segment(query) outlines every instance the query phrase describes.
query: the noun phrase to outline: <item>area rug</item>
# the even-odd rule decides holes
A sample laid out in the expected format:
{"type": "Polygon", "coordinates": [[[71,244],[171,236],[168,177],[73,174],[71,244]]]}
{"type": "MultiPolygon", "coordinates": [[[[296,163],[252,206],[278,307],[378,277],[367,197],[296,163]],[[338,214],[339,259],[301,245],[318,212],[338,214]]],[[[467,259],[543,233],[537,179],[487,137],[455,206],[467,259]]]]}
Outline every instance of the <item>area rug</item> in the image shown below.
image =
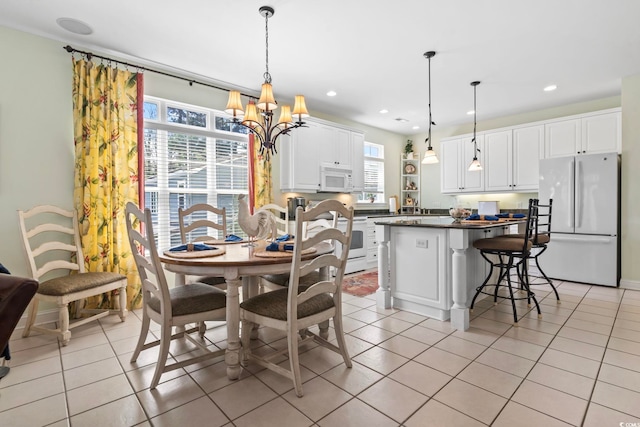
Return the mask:
{"type": "Polygon", "coordinates": [[[369,271],[371,272],[358,273],[344,276],[342,286],[343,292],[356,296],[366,296],[375,292],[378,288],[378,271],[369,271]]]}

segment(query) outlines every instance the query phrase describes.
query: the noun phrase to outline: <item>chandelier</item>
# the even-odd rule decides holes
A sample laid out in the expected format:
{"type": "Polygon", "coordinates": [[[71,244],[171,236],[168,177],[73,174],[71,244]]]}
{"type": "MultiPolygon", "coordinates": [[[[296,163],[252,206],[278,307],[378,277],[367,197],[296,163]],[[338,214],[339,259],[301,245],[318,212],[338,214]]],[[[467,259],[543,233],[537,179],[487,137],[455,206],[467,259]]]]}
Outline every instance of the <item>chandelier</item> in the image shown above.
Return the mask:
{"type": "Polygon", "coordinates": [[[469,171],[480,171],[483,169],[476,155],[481,151],[477,148],[476,131],[477,118],[476,99],[476,89],[480,82],[481,81],[474,81],[469,84],[474,87],[474,120],[473,137],[472,141],[474,145],[474,156],[472,161],[468,168],[469,171]]]}
{"type": "Polygon", "coordinates": [[[266,51],[264,81],[262,85],[260,97],[257,104],[253,101],[249,101],[244,112],[240,92],[234,90],[230,91],[228,101],[225,112],[233,115],[233,122],[245,126],[260,142],[260,153],[268,159],[270,155],[277,153],[275,144],[278,136],[287,134],[293,129],[304,126],[303,118],[310,117],[306,108],[304,95],[295,95],[293,113],[289,105],[282,105],[279,120],[273,123],[274,111],[278,106],[273,95],[272,80],[269,70],[268,19],[275,14],[274,8],[267,6],[261,6],[258,11],[265,19],[265,41],[266,51]],[[262,121],[259,116],[262,116],[262,121]]]}
{"type": "Polygon", "coordinates": [[[431,145],[432,141],[431,131],[432,125],[435,125],[432,118],[431,105],[431,58],[436,55],[436,51],[429,51],[422,55],[428,59],[428,98],[429,120],[429,125],[427,139],[426,137],[425,142],[429,144],[422,160],[422,164],[434,164],[439,163],[437,156],[431,145]]]}

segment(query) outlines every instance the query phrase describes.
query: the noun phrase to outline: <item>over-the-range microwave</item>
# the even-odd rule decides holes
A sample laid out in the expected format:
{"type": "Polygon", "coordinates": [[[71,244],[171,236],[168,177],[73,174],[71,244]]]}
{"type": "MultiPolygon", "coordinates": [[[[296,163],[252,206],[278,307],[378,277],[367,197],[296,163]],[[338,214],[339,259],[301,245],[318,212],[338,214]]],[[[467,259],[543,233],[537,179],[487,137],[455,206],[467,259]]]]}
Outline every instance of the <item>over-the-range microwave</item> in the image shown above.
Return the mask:
{"type": "Polygon", "coordinates": [[[353,191],[352,169],[350,166],[330,163],[320,163],[320,192],[326,192],[349,193],[353,191]]]}

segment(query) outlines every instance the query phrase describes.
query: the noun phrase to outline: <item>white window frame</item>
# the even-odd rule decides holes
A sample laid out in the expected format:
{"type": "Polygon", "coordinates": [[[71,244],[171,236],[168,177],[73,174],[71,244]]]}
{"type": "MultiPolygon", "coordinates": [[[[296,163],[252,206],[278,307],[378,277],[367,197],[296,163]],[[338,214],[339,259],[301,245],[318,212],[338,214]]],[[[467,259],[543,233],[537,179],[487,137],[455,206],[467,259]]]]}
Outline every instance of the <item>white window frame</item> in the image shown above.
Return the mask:
{"type": "Polygon", "coordinates": [[[370,202],[366,195],[371,192],[365,191],[358,194],[358,199],[357,203],[362,206],[366,205],[374,207],[378,207],[386,205],[385,192],[384,161],[385,163],[384,152],[384,145],[365,141],[363,151],[364,149],[364,173],[366,178],[367,171],[366,169],[367,161],[378,163],[382,165],[382,172],[378,178],[378,185],[383,191],[374,193],[378,195],[375,202],[370,202]],[[367,147],[372,147],[370,146],[376,147],[381,155],[377,157],[369,156],[367,154],[367,147]]]}

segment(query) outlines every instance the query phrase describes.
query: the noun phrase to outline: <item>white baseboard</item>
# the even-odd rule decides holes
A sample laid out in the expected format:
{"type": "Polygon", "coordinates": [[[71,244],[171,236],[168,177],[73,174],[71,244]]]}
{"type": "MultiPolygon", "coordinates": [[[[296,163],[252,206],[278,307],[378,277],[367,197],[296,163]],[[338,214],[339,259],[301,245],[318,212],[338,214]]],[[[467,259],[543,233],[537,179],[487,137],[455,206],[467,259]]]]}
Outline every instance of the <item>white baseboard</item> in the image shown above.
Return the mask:
{"type": "MultiPolygon", "coordinates": [[[[36,315],[36,319],[35,324],[44,324],[56,322],[58,321],[58,309],[52,309],[48,310],[41,311],[36,315]]],[[[22,329],[25,327],[27,319],[28,310],[27,309],[20,319],[15,329],[22,329]]]]}
{"type": "Polygon", "coordinates": [[[640,290],[640,281],[631,280],[625,279],[621,279],[620,282],[620,287],[625,289],[636,290],[640,290]]]}

